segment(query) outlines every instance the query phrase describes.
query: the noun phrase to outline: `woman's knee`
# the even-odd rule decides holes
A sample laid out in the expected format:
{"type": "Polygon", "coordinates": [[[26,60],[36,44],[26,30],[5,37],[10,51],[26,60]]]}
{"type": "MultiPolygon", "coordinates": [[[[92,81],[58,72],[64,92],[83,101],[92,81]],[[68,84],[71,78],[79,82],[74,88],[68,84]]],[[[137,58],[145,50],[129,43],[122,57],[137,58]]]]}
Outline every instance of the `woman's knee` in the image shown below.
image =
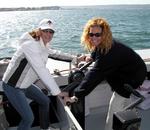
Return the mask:
{"type": "Polygon", "coordinates": [[[34,117],[33,112],[32,114],[28,114],[24,117],[21,119],[27,124],[32,124],[34,120],[34,117]]]}
{"type": "Polygon", "coordinates": [[[49,105],[50,101],[49,97],[47,96],[43,99],[42,104],[42,105],[46,106],[49,105]]]}

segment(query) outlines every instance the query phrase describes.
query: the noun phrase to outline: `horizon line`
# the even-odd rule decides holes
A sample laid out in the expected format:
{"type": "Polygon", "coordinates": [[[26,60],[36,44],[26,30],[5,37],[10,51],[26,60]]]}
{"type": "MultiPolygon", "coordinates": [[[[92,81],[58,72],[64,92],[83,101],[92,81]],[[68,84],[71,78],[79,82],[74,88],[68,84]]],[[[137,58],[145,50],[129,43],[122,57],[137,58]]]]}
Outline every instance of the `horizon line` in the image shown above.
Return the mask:
{"type": "Polygon", "coordinates": [[[44,6],[23,6],[9,7],[0,7],[1,8],[34,8],[47,7],[76,7],[89,6],[124,6],[129,5],[127,6],[132,5],[150,5],[150,3],[148,4],[144,3],[146,4],[142,3],[143,4],[139,3],[136,3],[138,4],[106,4],[92,5],[53,5],[49,6],[51,5],[47,6],[46,5],[44,6]]]}

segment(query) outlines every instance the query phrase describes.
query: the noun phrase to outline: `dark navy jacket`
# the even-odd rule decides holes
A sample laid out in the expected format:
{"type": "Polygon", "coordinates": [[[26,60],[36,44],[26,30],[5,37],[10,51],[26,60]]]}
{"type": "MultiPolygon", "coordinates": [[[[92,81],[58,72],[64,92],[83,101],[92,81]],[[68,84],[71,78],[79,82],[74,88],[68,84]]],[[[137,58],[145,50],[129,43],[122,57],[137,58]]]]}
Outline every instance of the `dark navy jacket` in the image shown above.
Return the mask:
{"type": "Polygon", "coordinates": [[[129,84],[135,88],[139,87],[143,82],[146,76],[146,72],[147,72],[145,63],[144,62],[141,58],[135,51],[119,42],[115,40],[114,39],[112,47],[107,54],[101,54],[99,50],[97,49],[91,53],[91,56],[94,60],[95,61],[94,66],[86,75],[79,86],[75,89],[75,95],[79,98],[87,95],[100,83],[104,80],[106,80],[111,87],[113,91],[117,92],[120,95],[124,97],[129,98],[129,97],[131,93],[124,89],[124,84],[129,84]]]}

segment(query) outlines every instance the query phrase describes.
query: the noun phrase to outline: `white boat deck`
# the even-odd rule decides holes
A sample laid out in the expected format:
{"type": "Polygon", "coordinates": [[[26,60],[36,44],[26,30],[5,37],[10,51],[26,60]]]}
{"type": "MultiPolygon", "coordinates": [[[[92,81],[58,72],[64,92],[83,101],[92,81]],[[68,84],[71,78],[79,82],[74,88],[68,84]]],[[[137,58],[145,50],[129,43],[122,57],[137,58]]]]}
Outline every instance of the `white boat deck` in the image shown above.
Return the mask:
{"type": "Polygon", "coordinates": [[[104,130],[105,126],[105,122],[107,114],[108,106],[103,107],[105,106],[102,107],[94,108],[90,110],[90,114],[89,115],[85,117],[85,130],[104,130]]]}

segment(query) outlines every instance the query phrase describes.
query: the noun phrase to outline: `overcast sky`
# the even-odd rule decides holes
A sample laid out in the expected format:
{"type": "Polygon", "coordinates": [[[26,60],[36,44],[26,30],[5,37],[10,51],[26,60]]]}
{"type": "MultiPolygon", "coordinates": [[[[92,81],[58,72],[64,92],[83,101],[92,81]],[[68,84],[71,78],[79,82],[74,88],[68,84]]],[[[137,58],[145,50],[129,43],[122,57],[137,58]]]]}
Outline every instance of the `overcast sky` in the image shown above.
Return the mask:
{"type": "Polygon", "coordinates": [[[0,8],[5,7],[32,7],[49,6],[72,6],[89,5],[101,5],[118,4],[150,4],[150,0],[0,0],[0,8]]]}

